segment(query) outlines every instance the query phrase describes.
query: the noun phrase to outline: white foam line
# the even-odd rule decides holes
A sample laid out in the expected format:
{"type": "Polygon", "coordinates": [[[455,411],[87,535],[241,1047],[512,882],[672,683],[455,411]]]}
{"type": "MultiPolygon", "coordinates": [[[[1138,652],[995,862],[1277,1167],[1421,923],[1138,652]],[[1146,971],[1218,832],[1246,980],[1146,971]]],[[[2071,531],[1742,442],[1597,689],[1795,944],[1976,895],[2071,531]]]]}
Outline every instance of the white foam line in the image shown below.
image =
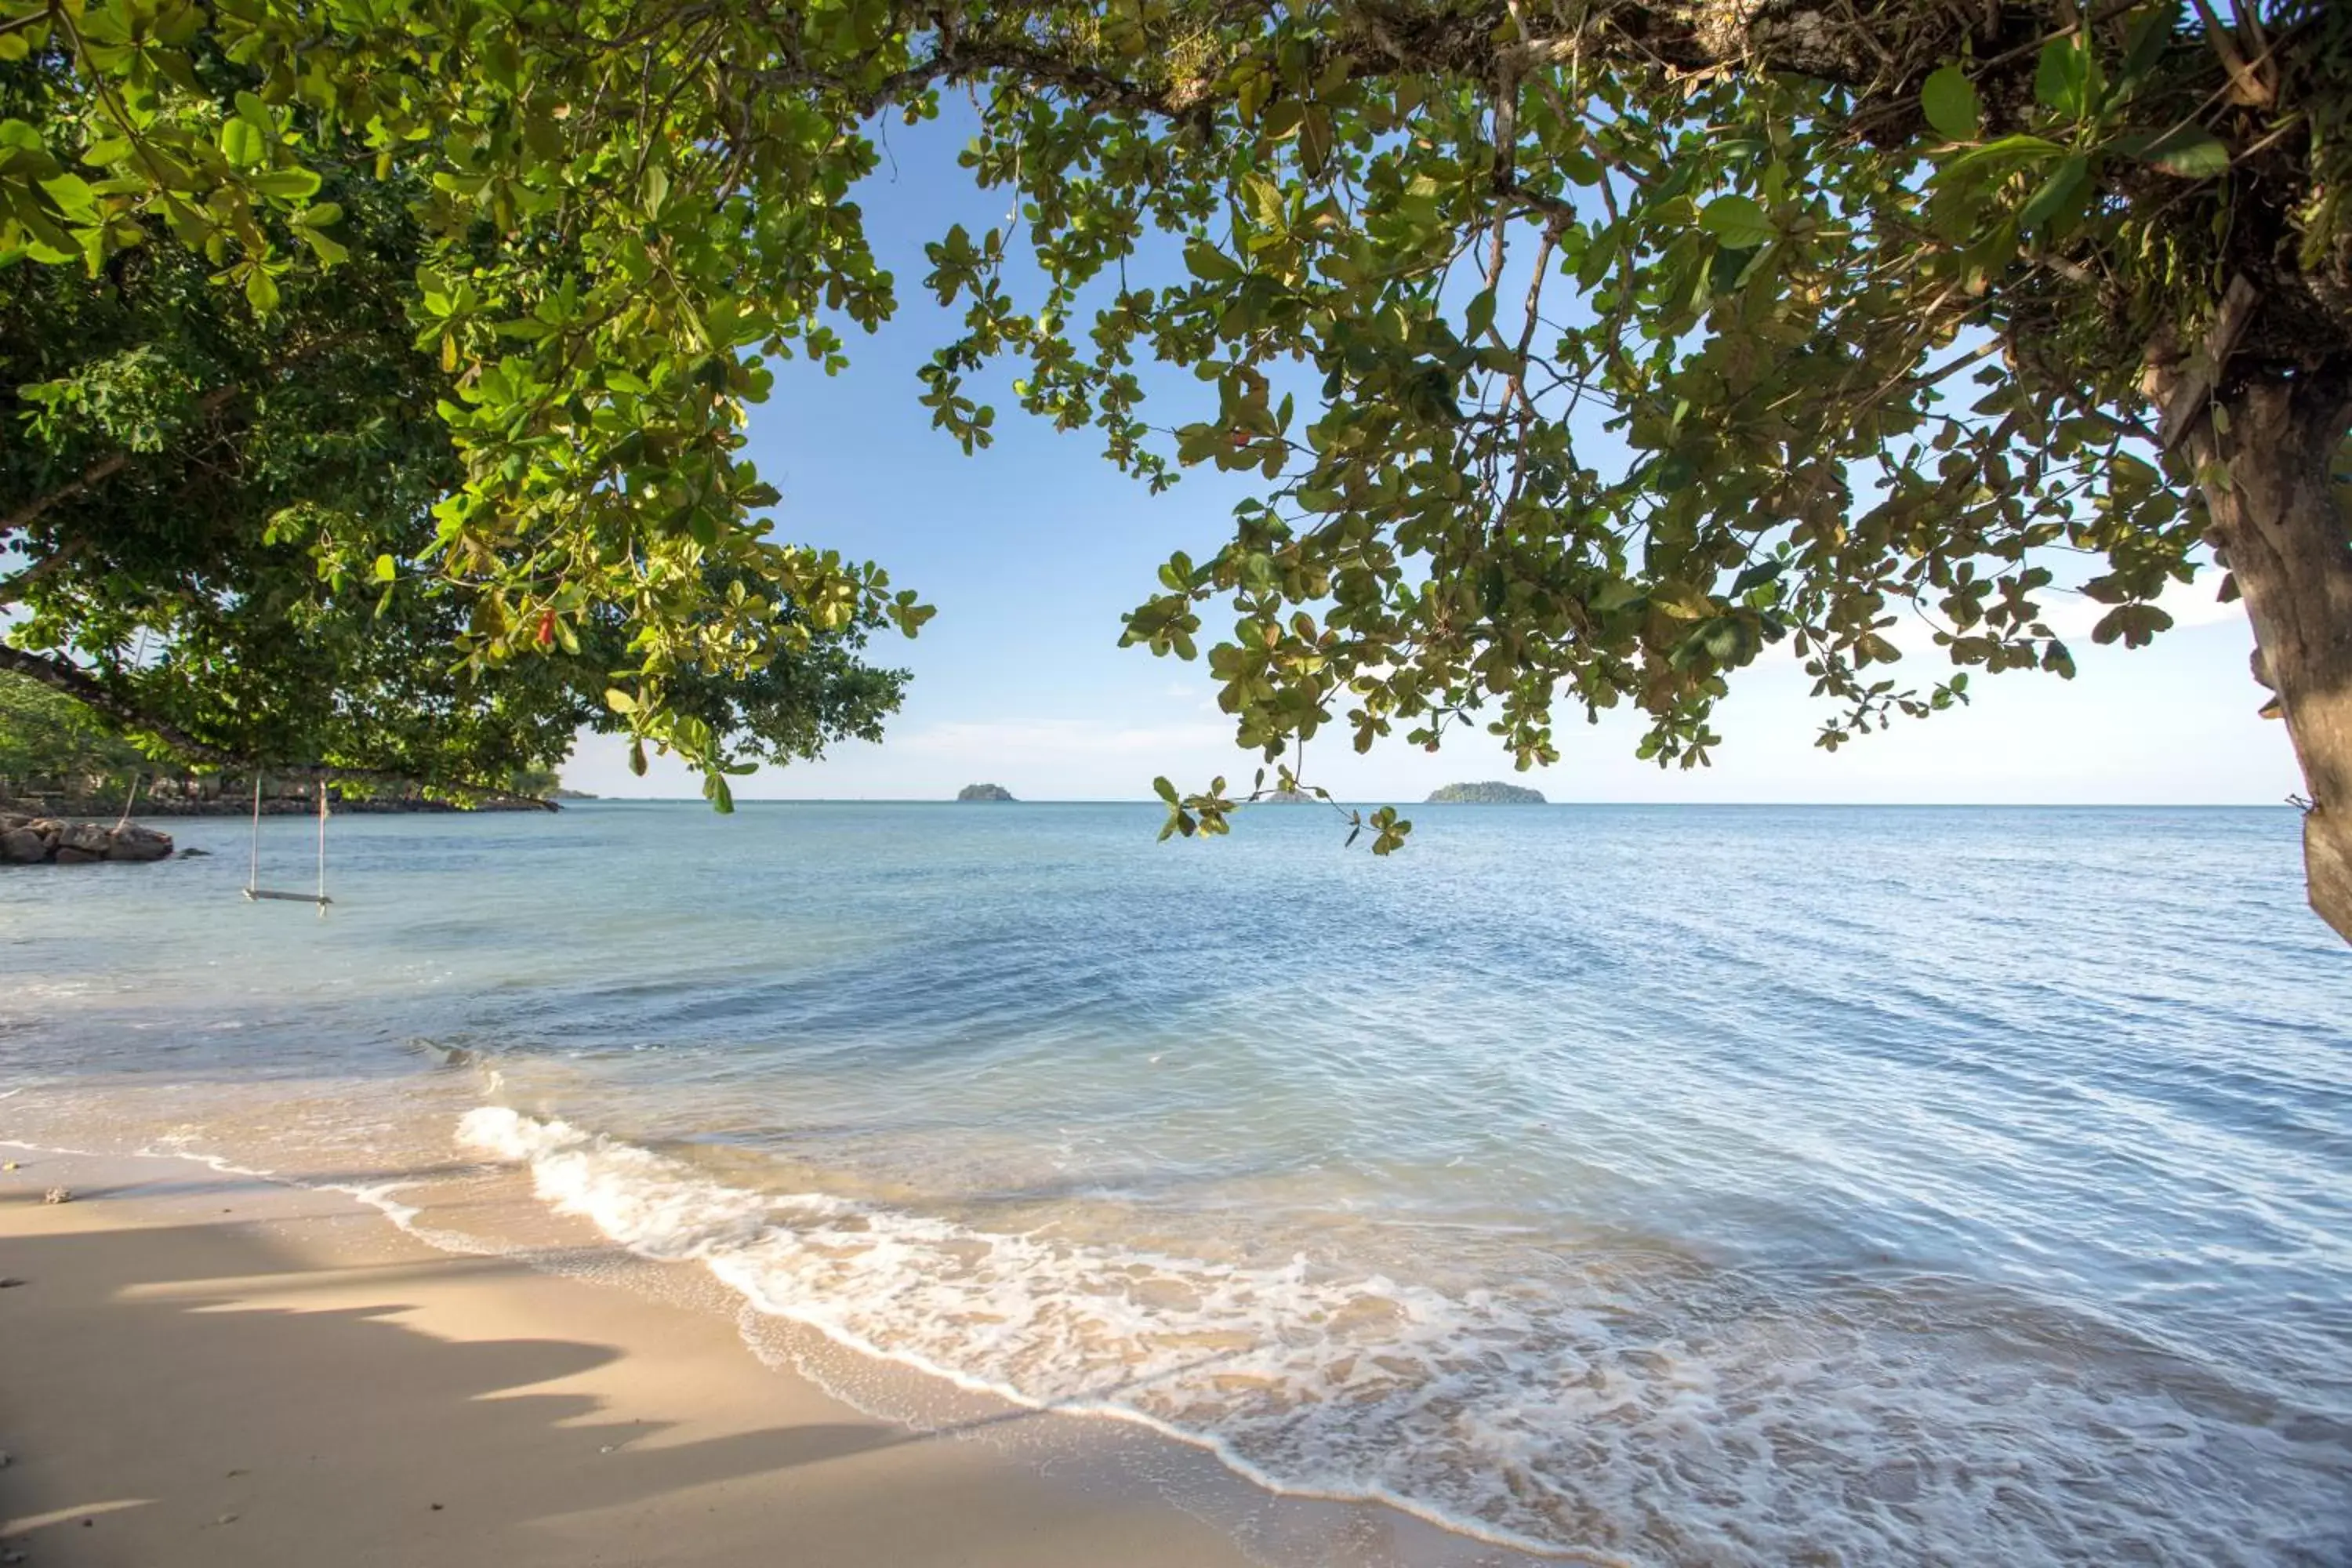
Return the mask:
{"type": "MultiPolygon", "coordinates": [[[[131,1152],[132,1158],[184,1161],[204,1166],[218,1173],[243,1176],[297,1190],[337,1193],[375,1210],[404,1233],[439,1250],[468,1256],[503,1256],[509,1250],[495,1244],[416,1224],[421,1209],[395,1201],[390,1194],[417,1184],[414,1180],[365,1184],[308,1180],[280,1172],[238,1164],[224,1157],[185,1146],[168,1135],[163,1148],[146,1144],[131,1152]]],[[[18,1143],[10,1146],[37,1149],[58,1155],[101,1160],[124,1156],[95,1152],[18,1143]]]]}
{"type": "Polygon", "coordinates": [[[1595,1564],[1599,1568],[1629,1568],[1627,1559],[1534,1540],[1479,1521],[1467,1520],[1376,1484],[1319,1486],[1287,1479],[1261,1468],[1217,1436],[1104,1398],[1041,1398],[1013,1384],[949,1365],[909,1347],[888,1345],[773,1295],[760,1279],[760,1259],[746,1249],[772,1228],[768,1216],[781,1207],[832,1217],[852,1213],[882,1219],[839,1200],[803,1194],[780,1197],[730,1189],[692,1175],[651,1152],[579,1131],[560,1121],[539,1121],[501,1107],[482,1107],[460,1118],[459,1144],[528,1166],[539,1194],[559,1211],[589,1218],[613,1242],[639,1256],[665,1261],[695,1260],[759,1311],[810,1329],[845,1349],[1033,1411],[1124,1421],[1208,1453],[1234,1474],[1271,1494],[1336,1502],[1381,1504],[1453,1533],[1533,1556],[1595,1564]],[[629,1191],[589,1167],[592,1153],[627,1163],[639,1184],[629,1191]],[[690,1201],[706,1205],[680,1226],[678,1208],[690,1201]],[[649,1226],[667,1222],[672,1229],[659,1233],[649,1226]]]}
{"type": "Polygon", "coordinates": [[[1277,1496],[1344,1503],[1376,1502],[1458,1535],[1538,1557],[1593,1564],[1597,1568],[1636,1568],[1628,1559],[1542,1542],[1453,1515],[1378,1486],[1329,1489],[1287,1480],[1259,1468],[1216,1436],[1181,1426],[1130,1407],[1104,1401],[1051,1401],[1029,1396],[1015,1386],[971,1375],[914,1352],[888,1348],[775,1300],[754,1282],[737,1278],[721,1258],[705,1258],[703,1266],[761,1312],[811,1328],[843,1348],[944,1381],[965,1391],[991,1396],[1034,1412],[1127,1422],[1210,1454],[1230,1471],[1260,1489],[1277,1496]]]}

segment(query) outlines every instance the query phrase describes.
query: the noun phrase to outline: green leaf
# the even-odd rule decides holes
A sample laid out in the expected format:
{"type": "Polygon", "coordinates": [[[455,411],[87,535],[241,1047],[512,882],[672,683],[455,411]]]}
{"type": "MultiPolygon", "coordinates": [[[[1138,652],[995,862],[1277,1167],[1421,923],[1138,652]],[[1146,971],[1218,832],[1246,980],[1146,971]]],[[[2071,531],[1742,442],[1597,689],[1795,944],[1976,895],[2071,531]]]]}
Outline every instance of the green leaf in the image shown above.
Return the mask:
{"type": "Polygon", "coordinates": [[[639,707],[635,698],[625,691],[616,688],[608,688],[604,694],[607,707],[615,713],[625,715],[635,713],[639,707]]]}
{"type": "Polygon", "coordinates": [[[1243,268],[1209,242],[1197,238],[1188,242],[1184,248],[1184,258],[1188,269],[1196,277],[1212,283],[1225,283],[1238,280],[1244,276],[1243,268]]]}
{"type": "Polygon", "coordinates": [[[1496,310],[1496,290],[1490,287],[1474,297],[1465,312],[1465,341],[1472,341],[1485,335],[1492,325],[1496,310]]]}
{"type": "Polygon", "coordinates": [[[2095,113],[2100,95],[2098,64],[2083,32],[2053,39],[2044,46],[2036,65],[2035,93],[2041,102],[2068,119],[2087,120],[2095,113]]]}
{"type": "Polygon", "coordinates": [[[264,268],[257,265],[247,270],[244,289],[247,300],[257,314],[268,315],[276,310],[279,302],[279,290],[275,281],[264,268]]]}
{"type": "Polygon", "coordinates": [[[260,164],[267,155],[267,142],[261,132],[246,120],[240,117],[224,120],[219,132],[218,143],[221,151],[232,164],[244,169],[260,164]]]}
{"type": "Polygon", "coordinates": [[[2037,162],[2063,153],[2065,150],[2061,144],[2042,137],[2019,133],[2001,137],[1963,152],[1950,161],[1948,168],[1962,169],[1977,163],[2012,161],[2022,163],[2037,162]]]}
{"type": "Polygon", "coordinates": [[[41,188],[50,195],[59,210],[71,219],[94,220],[96,214],[94,195],[89,183],[68,172],[39,181],[41,188]]]}
{"type": "Polygon", "coordinates": [[[2078,154],[2063,161],[2021,210],[2019,220],[2021,227],[2029,231],[2041,228],[2063,213],[2086,178],[2088,163],[2087,157],[2078,154]]]}
{"type": "Polygon", "coordinates": [[[2232,157],[2229,145],[2200,127],[2190,126],[2169,134],[2139,154],[2142,160],[2163,172],[2182,178],[2197,180],[2217,177],[2228,172],[2232,157]]]}
{"type": "Polygon", "coordinates": [[[1974,141],[1981,132],[1981,104],[1974,86],[1958,64],[1946,64],[1929,75],[1923,86],[1921,99],[1923,111],[1930,125],[1948,141],[1955,142],[1974,141]]]}
{"type": "Polygon", "coordinates": [[[1748,248],[1762,245],[1773,237],[1774,228],[1761,206],[1751,197],[1728,194],[1710,201],[1698,214],[1698,226],[1728,247],[1748,248]]]}
{"type": "Polygon", "coordinates": [[[381,553],[374,559],[373,569],[376,580],[386,583],[394,582],[397,568],[394,559],[390,553],[381,553]]]}
{"type": "Polygon", "coordinates": [[[321,183],[319,175],[305,168],[289,167],[272,170],[255,175],[250,182],[254,189],[266,195],[286,199],[301,199],[315,194],[321,183]]]}
{"type": "Polygon", "coordinates": [[[1180,803],[1180,795],[1170,779],[1163,775],[1156,777],[1153,781],[1153,788],[1159,796],[1172,806],[1180,803]]]}

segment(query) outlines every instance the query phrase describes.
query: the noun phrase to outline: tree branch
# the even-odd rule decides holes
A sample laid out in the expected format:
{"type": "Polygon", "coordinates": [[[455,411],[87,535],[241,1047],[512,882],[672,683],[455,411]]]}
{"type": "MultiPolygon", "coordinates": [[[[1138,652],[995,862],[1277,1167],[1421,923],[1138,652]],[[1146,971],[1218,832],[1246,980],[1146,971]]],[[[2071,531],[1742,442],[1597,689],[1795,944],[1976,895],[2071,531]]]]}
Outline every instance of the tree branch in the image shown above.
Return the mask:
{"type": "MultiPolygon", "coordinates": [[[[89,490],[128,466],[133,454],[121,449],[91,464],[75,479],[22,504],[0,519],[0,536],[21,531],[54,507],[89,490]]],[[[198,421],[208,419],[236,397],[241,388],[232,385],[208,391],[195,401],[194,409],[198,421]]]]}
{"type": "Polygon", "coordinates": [[[344,768],[324,763],[271,765],[243,758],[197,741],[174,725],[145,712],[113,691],[84,669],[58,658],[0,644],[0,670],[20,674],[77,700],[121,729],[147,733],[163,742],[188,763],[401,786],[446,789],[476,801],[513,805],[532,804],[551,811],[558,809],[554,803],[473,784],[429,780],[380,771],[344,768]]]}
{"type": "Polygon", "coordinates": [[[34,653],[0,643],[0,669],[27,677],[85,705],[120,727],[150,733],[192,761],[222,766],[237,760],[194,740],[174,726],[141,711],[85,670],[60,658],[34,653]]]}
{"type": "Polygon", "coordinates": [[[0,519],[0,534],[12,533],[22,530],[55,506],[83,493],[126,467],[131,458],[129,452],[118,451],[90,465],[76,479],[55,489],[25,503],[0,519]]]}

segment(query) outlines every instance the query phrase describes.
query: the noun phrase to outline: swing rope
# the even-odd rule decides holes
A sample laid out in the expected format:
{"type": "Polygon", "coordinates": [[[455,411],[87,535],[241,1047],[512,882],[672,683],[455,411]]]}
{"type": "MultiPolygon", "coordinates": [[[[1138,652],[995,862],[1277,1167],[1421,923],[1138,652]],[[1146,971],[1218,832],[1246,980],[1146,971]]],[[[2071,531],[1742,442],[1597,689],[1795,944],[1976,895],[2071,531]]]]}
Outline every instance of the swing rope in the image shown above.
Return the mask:
{"type": "Polygon", "coordinates": [[[265,889],[258,886],[258,858],[263,778],[259,770],[256,770],[251,824],[251,846],[248,879],[242,895],[249,901],[268,900],[315,903],[322,919],[331,900],[325,892],[326,827],[329,812],[326,781],[322,778],[318,782],[317,812],[318,839],[317,845],[318,879],[316,894],[265,889]]]}

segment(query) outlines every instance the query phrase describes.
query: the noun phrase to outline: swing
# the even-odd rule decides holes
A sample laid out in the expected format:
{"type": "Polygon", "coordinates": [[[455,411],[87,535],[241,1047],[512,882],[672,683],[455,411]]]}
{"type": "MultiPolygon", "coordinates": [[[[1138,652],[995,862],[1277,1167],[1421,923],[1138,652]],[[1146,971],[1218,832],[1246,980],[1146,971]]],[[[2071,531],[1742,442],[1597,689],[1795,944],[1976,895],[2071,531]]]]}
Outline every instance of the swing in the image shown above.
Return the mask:
{"type": "Polygon", "coordinates": [[[247,901],[278,900],[313,903],[322,919],[332,901],[325,893],[325,854],[328,811],[327,786],[322,778],[318,784],[318,889],[315,894],[262,889],[258,885],[258,856],[262,775],[256,770],[252,822],[252,847],[247,885],[241,891],[247,901]]]}

